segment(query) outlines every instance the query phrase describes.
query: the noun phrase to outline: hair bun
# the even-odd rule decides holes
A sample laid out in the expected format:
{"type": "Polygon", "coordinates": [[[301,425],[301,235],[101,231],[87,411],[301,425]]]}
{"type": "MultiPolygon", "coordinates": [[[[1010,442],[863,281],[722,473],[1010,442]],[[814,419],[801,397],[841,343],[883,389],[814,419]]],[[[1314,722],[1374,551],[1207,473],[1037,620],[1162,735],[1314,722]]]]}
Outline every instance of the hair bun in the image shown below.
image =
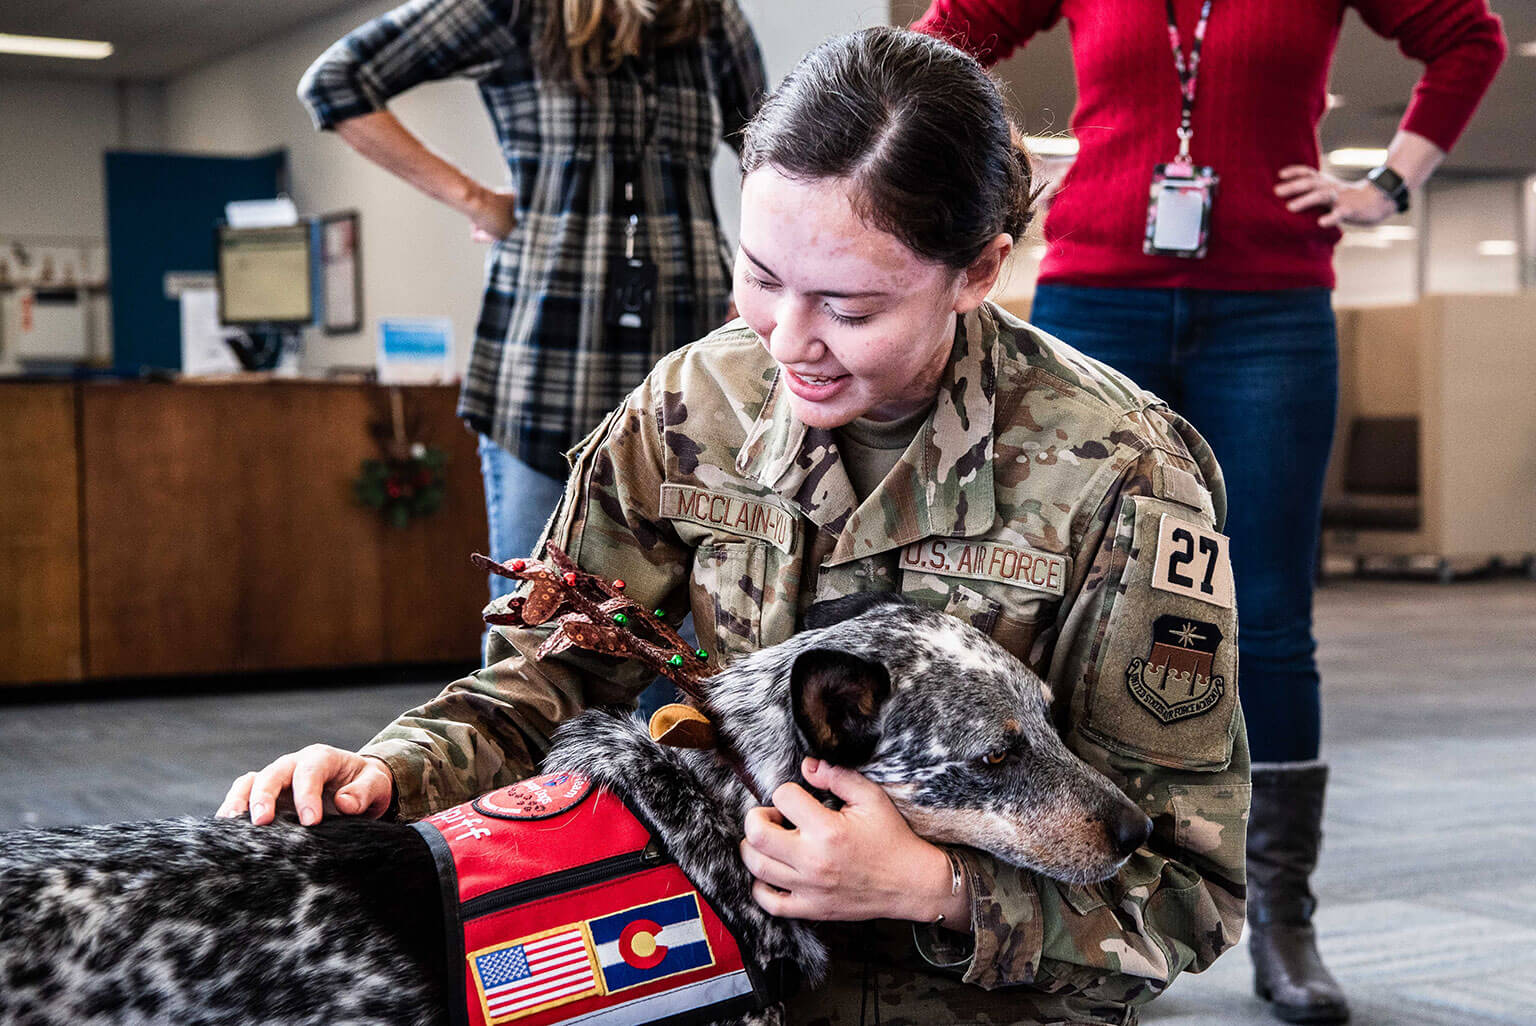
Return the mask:
{"type": "Polygon", "coordinates": [[[920,256],[958,270],[969,267],[1001,231],[1018,238],[1030,224],[1033,193],[1030,158],[1016,143],[998,85],[974,58],[944,41],[903,29],[877,27],[831,38],[810,51],[768,99],[745,131],[741,165],[746,176],[766,164],[795,179],[847,178],[854,186],[860,214],[871,226],[895,236],[920,256]]]}

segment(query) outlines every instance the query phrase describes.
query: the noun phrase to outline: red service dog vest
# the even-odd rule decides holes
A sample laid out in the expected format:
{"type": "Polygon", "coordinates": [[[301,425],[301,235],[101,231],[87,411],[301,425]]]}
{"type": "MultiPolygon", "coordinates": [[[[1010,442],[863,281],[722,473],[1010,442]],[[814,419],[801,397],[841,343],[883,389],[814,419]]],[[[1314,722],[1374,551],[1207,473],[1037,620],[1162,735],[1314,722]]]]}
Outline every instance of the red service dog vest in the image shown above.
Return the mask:
{"type": "Polygon", "coordinates": [[[578,1024],[593,1026],[705,1023],[763,1008],[768,994],[760,967],[744,965],[738,944],[725,923],[666,853],[650,831],[618,797],[575,772],[539,775],[414,823],[433,851],[443,889],[448,950],[450,1015],[458,1026],[578,1024]]]}

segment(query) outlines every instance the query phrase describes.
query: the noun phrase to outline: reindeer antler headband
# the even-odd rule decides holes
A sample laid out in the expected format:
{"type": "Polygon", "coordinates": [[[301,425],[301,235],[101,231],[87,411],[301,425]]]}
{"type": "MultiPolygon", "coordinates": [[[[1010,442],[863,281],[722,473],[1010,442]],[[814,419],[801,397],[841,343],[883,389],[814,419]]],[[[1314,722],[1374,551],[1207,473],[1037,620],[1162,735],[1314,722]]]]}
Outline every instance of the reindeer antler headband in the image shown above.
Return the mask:
{"type": "Polygon", "coordinates": [[[623,580],[608,581],[579,569],[563,550],[552,543],[547,546],[549,564],[533,559],[516,559],[505,565],[475,553],[471,558],[478,567],[511,579],[532,582],[532,588],[524,595],[511,600],[506,613],[485,614],[485,622],[496,625],[537,626],[554,622],[557,630],[536,650],[539,659],[573,648],[601,654],[636,659],[672,681],[695,701],[704,702],[703,681],[713,674],[706,651],[694,649],[663,621],[664,610],[649,611],[625,593],[623,580]]]}
{"type": "Polygon", "coordinates": [[[718,748],[756,794],[756,788],[743,772],[738,755],[724,747],[710,719],[705,682],[715,671],[705,650],[692,648],[664,619],[664,610],[650,611],[628,595],[623,580],[608,580],[581,570],[560,547],[547,544],[548,563],[534,559],[516,559],[505,565],[477,553],[470,558],[483,570],[533,585],[526,594],[509,600],[506,613],[487,613],[483,620],[492,625],[537,626],[554,623],[556,628],[535,653],[538,660],[572,648],[605,655],[635,659],[676,684],[698,707],[675,704],[664,706],[650,719],[652,739],[676,747],[705,749],[718,748]]]}

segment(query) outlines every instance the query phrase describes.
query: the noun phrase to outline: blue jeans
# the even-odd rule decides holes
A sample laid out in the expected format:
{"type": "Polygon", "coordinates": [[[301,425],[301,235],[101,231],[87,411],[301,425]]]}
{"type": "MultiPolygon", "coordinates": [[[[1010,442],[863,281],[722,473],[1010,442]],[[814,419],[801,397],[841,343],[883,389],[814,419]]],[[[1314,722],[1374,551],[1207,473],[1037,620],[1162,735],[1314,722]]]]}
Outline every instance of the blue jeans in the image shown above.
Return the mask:
{"type": "MultiPolygon", "coordinates": [[[[479,450],[487,511],[489,556],[499,562],[533,555],[533,549],[563,495],[565,483],[541,472],[511,454],[487,436],[480,435],[479,450]]],[[[511,591],[516,582],[492,574],[489,578],[490,596],[493,600],[511,591]]]]}
{"type": "Polygon", "coordinates": [[[1338,391],[1336,327],[1329,290],[1322,288],[1247,292],[1183,289],[1128,289],[1040,285],[1034,299],[1032,323],[1123,372],[1186,416],[1210,443],[1226,477],[1229,513],[1224,530],[1230,537],[1239,616],[1239,689],[1254,762],[1304,761],[1318,757],[1321,725],[1320,691],[1312,629],[1312,598],[1323,481],[1332,442],[1338,391]]]}

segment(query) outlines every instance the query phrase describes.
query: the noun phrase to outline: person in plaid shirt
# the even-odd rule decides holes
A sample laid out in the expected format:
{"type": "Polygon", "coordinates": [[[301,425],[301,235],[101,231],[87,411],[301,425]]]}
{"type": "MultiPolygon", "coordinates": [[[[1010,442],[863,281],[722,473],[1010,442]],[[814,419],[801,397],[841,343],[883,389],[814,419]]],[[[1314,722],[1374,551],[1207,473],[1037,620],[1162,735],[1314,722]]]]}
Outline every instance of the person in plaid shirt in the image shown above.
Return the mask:
{"type": "MultiPolygon", "coordinates": [[[[662,355],[722,323],[730,302],[730,267],[710,188],[711,163],[722,139],[739,148],[739,132],[761,104],[767,86],[758,43],[734,0],[412,0],[353,31],[328,49],[306,72],[297,90],[318,128],[334,130],[359,153],[470,218],[476,238],[491,243],[483,302],[458,412],[479,434],[493,557],[501,560],[528,553],[562,493],[568,468],[563,456],[636,386],[662,355]],[[385,108],[391,98],[421,83],[453,76],[475,79],[509,165],[510,189],[482,185],[431,151],[385,108]]],[[[491,577],[493,599],[508,582],[491,577]]]]}

